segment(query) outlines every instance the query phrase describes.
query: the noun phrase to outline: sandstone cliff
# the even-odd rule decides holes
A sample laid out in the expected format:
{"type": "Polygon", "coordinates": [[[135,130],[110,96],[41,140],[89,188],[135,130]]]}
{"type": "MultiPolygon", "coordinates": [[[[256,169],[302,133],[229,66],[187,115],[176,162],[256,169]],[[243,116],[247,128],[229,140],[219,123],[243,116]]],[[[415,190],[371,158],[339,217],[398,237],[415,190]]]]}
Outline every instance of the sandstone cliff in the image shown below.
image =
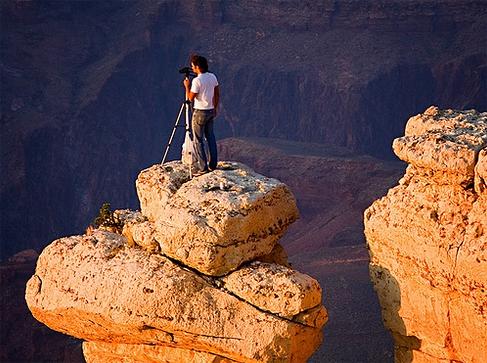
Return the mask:
{"type": "Polygon", "coordinates": [[[397,186],[391,189],[386,196],[372,204],[365,212],[365,231],[371,258],[370,273],[382,305],[384,324],[394,333],[397,362],[487,362],[487,191],[486,187],[487,153],[487,113],[446,110],[431,107],[423,113],[409,119],[404,137],[396,139],[393,144],[395,153],[409,164],[406,173],[397,186]]]}
{"type": "Polygon", "coordinates": [[[40,255],[34,275],[27,284],[26,301],[34,317],[53,329],[85,340],[83,351],[88,362],[105,362],[119,359],[178,362],[183,361],[215,362],[304,362],[321,343],[323,326],[327,319],[327,312],[321,304],[321,287],[315,279],[290,268],[278,240],[298,215],[294,198],[288,188],[277,180],[264,177],[241,164],[220,162],[218,170],[190,180],[188,170],[179,161],[163,165],[156,165],[141,172],[136,182],[142,211],[116,210],[115,217],[123,224],[122,235],[103,229],[97,229],[85,235],[62,238],[51,243],[40,255]]]}

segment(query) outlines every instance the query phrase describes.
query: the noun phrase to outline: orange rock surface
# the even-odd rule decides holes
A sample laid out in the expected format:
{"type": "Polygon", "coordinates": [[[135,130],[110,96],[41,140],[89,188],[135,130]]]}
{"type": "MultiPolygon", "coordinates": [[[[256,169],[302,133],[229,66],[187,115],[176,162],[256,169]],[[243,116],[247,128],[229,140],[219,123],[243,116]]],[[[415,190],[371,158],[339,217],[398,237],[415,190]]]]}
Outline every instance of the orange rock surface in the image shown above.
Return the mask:
{"type": "Polygon", "coordinates": [[[411,118],[407,123],[405,136],[394,141],[394,151],[403,160],[409,163],[406,173],[397,186],[389,190],[386,196],[372,204],[365,212],[365,231],[371,259],[370,273],[381,303],[384,323],[392,332],[395,340],[397,362],[437,362],[442,361],[487,362],[487,193],[485,186],[487,131],[487,112],[444,110],[431,107],[425,113],[411,118]]]}
{"type": "Polygon", "coordinates": [[[316,280],[287,266],[286,255],[277,241],[290,223],[297,218],[297,210],[293,195],[286,186],[275,179],[266,178],[237,163],[191,180],[178,161],[162,167],[156,166],[143,172],[138,184],[143,206],[142,213],[125,210],[115,211],[114,218],[123,225],[120,234],[102,228],[94,229],[84,235],[58,239],[45,248],[38,259],[35,273],[27,283],[26,301],[34,317],[53,329],[86,340],[83,349],[87,362],[113,362],[128,359],[147,362],[163,361],[172,362],[192,361],[205,362],[305,362],[322,342],[322,328],[328,319],[327,310],[321,305],[322,289],[316,280]],[[174,256],[168,243],[178,243],[178,248],[188,250],[188,256],[174,256]],[[172,242],[162,239],[165,224],[175,238],[172,242]],[[191,257],[195,252],[204,263],[195,264],[191,257]],[[178,218],[174,211],[177,207],[182,218],[178,218]],[[212,271],[218,271],[217,276],[209,276],[212,271]],[[226,249],[226,243],[235,248],[226,249]]]}

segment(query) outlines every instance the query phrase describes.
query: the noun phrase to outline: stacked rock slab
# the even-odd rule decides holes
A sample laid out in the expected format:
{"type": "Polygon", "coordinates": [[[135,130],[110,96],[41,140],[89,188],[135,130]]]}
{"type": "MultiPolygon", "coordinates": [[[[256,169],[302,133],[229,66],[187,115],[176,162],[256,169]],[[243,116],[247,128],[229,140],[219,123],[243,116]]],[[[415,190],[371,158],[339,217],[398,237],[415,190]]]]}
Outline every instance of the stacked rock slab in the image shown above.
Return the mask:
{"type": "Polygon", "coordinates": [[[323,326],[327,319],[326,309],[321,305],[321,286],[312,278],[287,267],[282,247],[276,242],[298,215],[294,199],[287,186],[274,179],[266,178],[238,163],[221,163],[218,170],[191,180],[186,169],[179,161],[163,165],[157,165],[141,172],[136,184],[143,212],[115,211],[116,218],[124,223],[122,235],[98,228],[85,235],[62,238],[51,243],[39,257],[35,274],[27,283],[26,300],[33,316],[53,329],[85,340],[83,348],[87,362],[133,361],[142,362],[304,362],[321,343],[323,326]]]}
{"type": "Polygon", "coordinates": [[[274,179],[263,177],[241,164],[235,163],[220,163],[220,169],[189,181],[188,168],[178,162],[162,166],[157,165],[141,172],[136,184],[142,212],[154,225],[155,237],[163,253],[205,274],[216,276],[223,275],[235,269],[243,263],[271,252],[290,224],[298,218],[295,200],[286,185],[274,179]]]}
{"type": "Polygon", "coordinates": [[[365,212],[365,230],[371,258],[370,273],[382,307],[384,323],[393,333],[396,349],[396,362],[487,362],[487,188],[487,112],[443,110],[431,107],[423,113],[409,119],[404,137],[394,140],[393,149],[398,156],[409,164],[405,175],[386,196],[372,204],[365,212]]]}

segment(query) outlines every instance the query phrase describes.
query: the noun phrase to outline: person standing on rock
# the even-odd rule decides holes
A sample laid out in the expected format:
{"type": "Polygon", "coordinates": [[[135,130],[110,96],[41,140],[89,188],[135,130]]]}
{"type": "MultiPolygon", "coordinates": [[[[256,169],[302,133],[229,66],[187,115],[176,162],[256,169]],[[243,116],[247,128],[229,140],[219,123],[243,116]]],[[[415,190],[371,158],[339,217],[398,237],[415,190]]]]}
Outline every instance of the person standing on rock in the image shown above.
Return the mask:
{"type": "Polygon", "coordinates": [[[191,69],[198,75],[191,81],[187,77],[183,82],[186,92],[187,99],[194,103],[194,111],[192,119],[193,142],[197,151],[198,169],[194,175],[200,175],[217,168],[217,149],[216,140],[213,129],[214,119],[215,119],[220,96],[218,80],[213,73],[208,72],[208,63],[205,57],[198,55],[193,55],[191,58],[191,69]],[[204,141],[205,137],[208,143],[209,153],[208,160],[205,152],[204,141]]]}

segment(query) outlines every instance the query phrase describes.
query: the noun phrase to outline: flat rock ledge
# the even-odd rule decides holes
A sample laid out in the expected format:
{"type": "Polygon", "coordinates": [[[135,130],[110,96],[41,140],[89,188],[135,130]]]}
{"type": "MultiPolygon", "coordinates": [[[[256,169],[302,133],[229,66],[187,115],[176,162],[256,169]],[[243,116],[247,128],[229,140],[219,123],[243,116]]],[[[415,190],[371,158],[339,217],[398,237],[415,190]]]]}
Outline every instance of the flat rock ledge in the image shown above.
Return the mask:
{"type": "Polygon", "coordinates": [[[91,230],[85,235],[61,238],[51,243],[39,256],[35,273],[27,283],[26,302],[34,317],[53,329],[84,340],[83,351],[87,362],[305,362],[322,342],[322,328],[328,319],[327,312],[321,303],[322,289],[316,280],[289,267],[286,254],[278,240],[290,223],[298,217],[294,198],[286,186],[276,180],[261,176],[239,163],[221,163],[218,170],[191,180],[180,162],[172,162],[162,166],[155,166],[142,172],[136,182],[143,211],[117,210],[113,216],[123,224],[121,235],[104,228],[91,230]],[[193,249],[202,254],[205,248],[218,256],[196,264],[193,249]],[[182,258],[177,252],[179,248],[189,252],[182,258]],[[169,232],[163,229],[165,223],[169,232]]]}
{"type": "Polygon", "coordinates": [[[409,163],[405,175],[386,196],[374,202],[364,213],[366,236],[371,258],[370,273],[382,307],[384,323],[393,333],[396,350],[396,362],[487,362],[487,190],[485,186],[487,172],[487,112],[441,110],[431,106],[424,113],[411,118],[407,123],[405,136],[394,141],[394,150],[401,159],[409,163]]]}

